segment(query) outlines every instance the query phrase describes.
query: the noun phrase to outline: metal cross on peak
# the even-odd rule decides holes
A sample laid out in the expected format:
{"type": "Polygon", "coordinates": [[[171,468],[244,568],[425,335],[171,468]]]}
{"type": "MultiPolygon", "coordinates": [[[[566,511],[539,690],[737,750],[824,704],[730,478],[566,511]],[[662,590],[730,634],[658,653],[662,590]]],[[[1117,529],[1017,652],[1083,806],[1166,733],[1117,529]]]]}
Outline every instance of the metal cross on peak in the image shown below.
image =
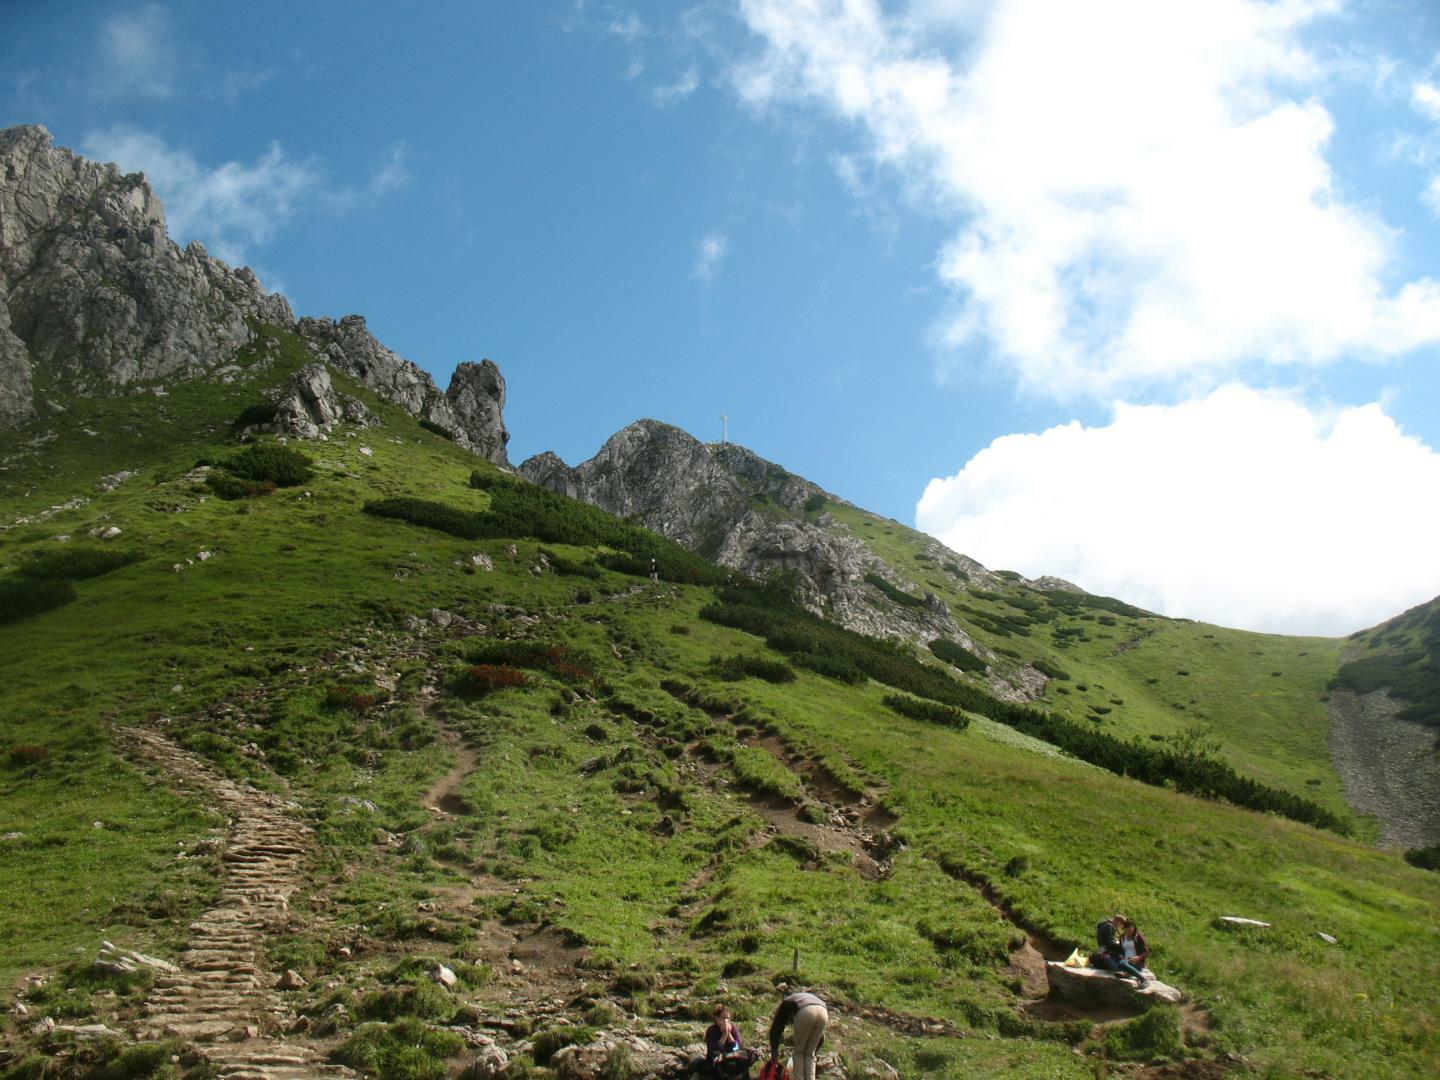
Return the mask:
{"type": "Polygon", "coordinates": [[[722,445],[728,444],[728,414],[723,414],[719,415],[722,422],[722,445]]]}

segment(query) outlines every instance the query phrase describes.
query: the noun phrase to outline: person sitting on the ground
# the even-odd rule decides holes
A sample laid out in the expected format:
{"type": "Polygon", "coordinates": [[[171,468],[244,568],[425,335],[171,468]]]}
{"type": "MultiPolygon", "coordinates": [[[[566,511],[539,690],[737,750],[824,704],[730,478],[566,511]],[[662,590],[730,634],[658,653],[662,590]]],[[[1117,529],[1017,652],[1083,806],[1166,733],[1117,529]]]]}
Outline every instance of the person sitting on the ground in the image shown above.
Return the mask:
{"type": "Polygon", "coordinates": [[[1092,966],[1099,967],[1121,975],[1127,975],[1136,980],[1137,984],[1143,986],[1146,980],[1140,969],[1126,959],[1125,952],[1118,933],[1129,922],[1124,916],[1117,914],[1100,922],[1097,927],[1097,943],[1100,951],[1092,958],[1092,966]]]}
{"type": "Polygon", "coordinates": [[[1125,960],[1144,974],[1147,974],[1149,949],[1147,942],[1134,920],[1127,919],[1122,931],[1120,940],[1125,960]]]}
{"type": "Polygon", "coordinates": [[[706,1065],[712,1075],[728,1080],[735,1078],[748,1078],[750,1069],[756,1057],[756,1052],[745,1048],[739,1027],[733,1022],[729,1009],[722,1004],[717,1006],[714,1012],[714,1022],[705,1032],[706,1052],[706,1065]]]}

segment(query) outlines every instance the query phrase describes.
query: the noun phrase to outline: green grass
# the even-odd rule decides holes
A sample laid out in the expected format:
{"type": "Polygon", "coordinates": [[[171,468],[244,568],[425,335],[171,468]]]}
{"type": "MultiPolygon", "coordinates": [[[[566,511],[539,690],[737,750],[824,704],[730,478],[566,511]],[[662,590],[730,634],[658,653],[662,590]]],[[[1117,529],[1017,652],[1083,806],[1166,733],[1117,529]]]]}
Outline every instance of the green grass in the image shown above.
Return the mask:
{"type": "MultiPolygon", "coordinates": [[[[446,1011],[416,964],[440,958],[464,975],[466,996],[503,1009],[503,982],[483,974],[487,926],[547,931],[580,950],[593,991],[642,1012],[671,994],[696,1017],[722,996],[747,1018],[764,1017],[798,950],[802,977],[851,1013],[836,1048],[854,1067],[871,1055],[893,1062],[902,1075],[1082,1077],[1116,1059],[1175,1049],[1164,1016],[1070,1049],[1070,1030],[1021,1019],[1004,957],[1022,936],[966,879],[987,878],[1022,919],[1063,942],[1087,943],[1099,913],[1122,908],[1146,929],[1156,970],[1211,1012],[1213,1050],[1242,1053],[1261,1075],[1428,1077],[1439,1054],[1440,877],[1346,837],[1125,779],[1059,755],[1052,746],[972,714],[964,732],[892,712],[878,683],[847,684],[800,667],[793,681],[731,680],[727,658],[782,664],[755,636],[699,619],[712,588],[660,583],[616,569],[603,545],[545,542],[550,563],[597,569],[535,575],[541,539],[498,536],[472,540],[361,513],[366,501],[410,497],[482,514],[505,483],[471,487],[470,473],[500,474],[337,376],[388,424],[307,447],[316,471],[303,487],[231,504],[185,475],[195,460],[232,454],[229,421],[258,396],[256,385],[175,387],[169,396],[76,403],[76,420],[39,454],[24,456],[34,429],[0,437],[0,460],[11,458],[0,524],[82,494],[89,503],[0,534],[0,566],[8,572],[69,551],[55,538],[113,524],[145,560],[75,581],[75,602],[0,628],[0,832],[26,835],[0,844],[0,894],[26,898],[0,911],[0,986],[36,969],[62,969],[109,940],[170,953],[214,890],[214,865],[174,855],[221,823],[115,755],[113,726],[154,722],[231,774],[290,790],[316,833],[319,851],[298,906],[325,915],[274,941],[271,957],[343,986],[355,1008],[382,1019],[349,1033],[344,1059],[391,1076],[440,1076],[458,1050],[422,1020],[446,1011]],[[889,876],[863,876],[847,852],[765,829],[778,800],[812,808],[838,785],[893,813],[889,876]],[[867,1005],[949,1020],[981,1038],[908,1039],[854,1014],[867,1005]],[[464,810],[440,820],[419,799],[455,762],[443,725],[476,760],[457,792],[464,810]],[[457,692],[459,674],[480,661],[516,665],[528,684],[471,699],[457,692]],[[1265,934],[1226,931],[1218,915],[1244,914],[1274,923],[1265,934]],[[466,633],[440,633],[425,617],[435,607],[466,618],[466,633]],[[341,965],[332,946],[364,936],[365,960],[341,965]],[[93,482],[123,466],[142,474],[105,494],[93,482]],[[426,670],[442,677],[433,703],[420,692],[426,670]]],[[[919,587],[1030,632],[1003,636],[961,618],[984,650],[1004,647],[992,671],[1039,658],[1071,675],[1050,684],[1045,706],[1078,721],[1108,707],[1098,728],[1119,737],[1172,737],[1204,718],[1237,769],[1342,810],[1324,746],[1323,691],[1339,660],[1338,642],[1268,637],[1049,601],[1012,583],[980,597],[937,562],[917,561],[919,534],[838,504],[826,504],[919,587]]],[[[568,1020],[612,1014],[587,999],[568,1020]]]]}

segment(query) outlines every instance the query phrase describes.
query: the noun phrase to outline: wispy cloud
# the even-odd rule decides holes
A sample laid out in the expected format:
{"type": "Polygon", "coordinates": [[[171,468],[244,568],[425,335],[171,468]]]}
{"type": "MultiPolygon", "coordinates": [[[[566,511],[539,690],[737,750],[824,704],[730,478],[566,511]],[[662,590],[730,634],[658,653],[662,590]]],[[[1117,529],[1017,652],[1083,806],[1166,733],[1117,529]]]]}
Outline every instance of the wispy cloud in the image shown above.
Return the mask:
{"type": "Polygon", "coordinates": [[[105,97],[169,98],[174,93],[179,64],[179,53],[174,41],[168,12],[158,4],[150,4],[111,15],[100,24],[97,62],[93,85],[95,92],[105,97]]]}
{"type": "Polygon", "coordinates": [[[157,135],[119,125],[87,136],[81,145],[88,157],[116,163],[126,172],[144,172],[166,207],[168,228],[173,238],[182,243],[199,239],[225,261],[237,264],[246,262],[248,249],[264,244],[293,217],[302,200],[321,189],[321,176],[315,164],[288,157],[279,143],[273,143],[249,165],[235,160],[205,167],[190,152],[169,145],[157,135]]]}
{"type": "Polygon", "coordinates": [[[652,92],[652,98],[655,104],[663,108],[675,105],[692,95],[700,85],[699,69],[693,66],[688,68],[672,83],[655,87],[652,92]]]}
{"type": "Polygon", "coordinates": [[[1327,157],[1336,122],[1316,96],[1327,69],[1302,44],[1305,31],[1338,9],[1331,0],[1222,0],[1184,5],[1108,0],[1066,5],[1036,0],[950,5],[924,4],[902,16],[876,0],[799,4],[783,0],[741,0],[740,13],[762,48],[729,72],[737,94],[755,107],[814,106],[859,131],[867,159],[956,222],[934,265],[954,302],[939,318],[934,341],[949,360],[988,354],[1030,388],[1055,395],[1112,394],[1120,388],[1218,382],[1252,364],[1321,364],[1347,358],[1395,355],[1440,341],[1440,282],[1428,276],[1397,282],[1396,234],[1371,208],[1345,201],[1327,157]]]}
{"type": "Polygon", "coordinates": [[[707,285],[713,282],[730,250],[730,241],[726,234],[716,231],[711,231],[700,238],[696,245],[695,257],[692,269],[692,277],[703,284],[707,285]]]}

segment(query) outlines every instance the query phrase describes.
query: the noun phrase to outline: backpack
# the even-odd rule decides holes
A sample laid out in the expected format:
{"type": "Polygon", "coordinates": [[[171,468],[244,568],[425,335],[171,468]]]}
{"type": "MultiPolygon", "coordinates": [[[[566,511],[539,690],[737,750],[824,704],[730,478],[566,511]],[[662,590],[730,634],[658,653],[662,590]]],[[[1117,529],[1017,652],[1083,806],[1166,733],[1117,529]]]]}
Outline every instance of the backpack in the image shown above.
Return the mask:
{"type": "Polygon", "coordinates": [[[791,1074],[789,1069],[779,1061],[773,1059],[766,1062],[760,1072],[758,1080],[791,1080],[791,1074]]]}

